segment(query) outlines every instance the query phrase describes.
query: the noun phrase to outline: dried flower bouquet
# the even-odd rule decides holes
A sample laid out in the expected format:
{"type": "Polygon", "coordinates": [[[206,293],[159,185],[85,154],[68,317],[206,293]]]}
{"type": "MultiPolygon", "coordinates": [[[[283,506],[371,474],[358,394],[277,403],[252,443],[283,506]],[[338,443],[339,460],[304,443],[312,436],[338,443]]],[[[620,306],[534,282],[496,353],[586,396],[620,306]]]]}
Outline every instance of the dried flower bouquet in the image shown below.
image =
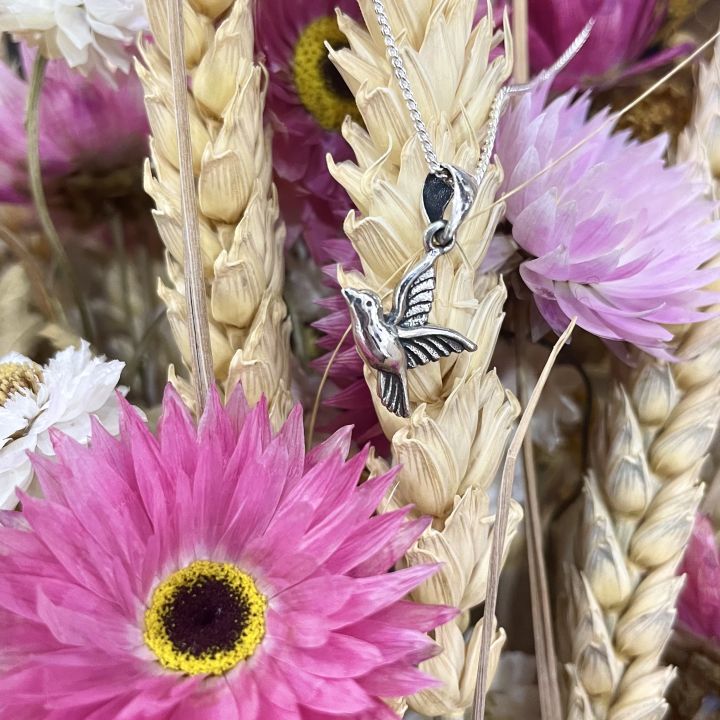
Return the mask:
{"type": "Polygon", "coordinates": [[[593,0],[573,9],[559,0],[139,0],[127,2],[10,0],[0,5],[0,263],[0,716],[33,720],[224,718],[228,720],[414,719],[701,720],[720,709],[720,464],[716,433],[720,416],[720,218],[720,12],[713,1],[593,0]]]}

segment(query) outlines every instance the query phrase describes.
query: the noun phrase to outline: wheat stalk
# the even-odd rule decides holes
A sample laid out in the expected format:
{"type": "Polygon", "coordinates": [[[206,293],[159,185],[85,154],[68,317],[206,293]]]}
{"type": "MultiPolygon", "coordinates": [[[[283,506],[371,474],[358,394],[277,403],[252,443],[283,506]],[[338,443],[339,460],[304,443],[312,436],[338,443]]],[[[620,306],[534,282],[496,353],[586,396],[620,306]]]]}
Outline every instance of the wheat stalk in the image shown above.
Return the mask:
{"type": "MultiPolygon", "coordinates": [[[[390,505],[415,504],[418,513],[432,515],[434,524],[406,555],[405,563],[443,562],[442,570],[412,595],[417,601],[453,604],[465,611],[463,620],[440,627],[435,636],[445,652],[422,666],[444,683],[406,700],[413,710],[431,716],[461,714],[473,701],[483,623],[477,623],[466,643],[467,611],[484,601],[495,521],[486,493],[496,476],[519,406],[488,368],[502,320],[506,290],[497,276],[474,280],[503,208],[501,204],[465,222],[457,239],[463,251],[449,253],[437,264],[437,286],[433,322],[458,330],[476,342],[479,350],[429,365],[410,374],[410,397],[416,409],[406,421],[388,413],[375,396],[377,413],[392,450],[392,461],[402,466],[390,505]]],[[[339,273],[340,285],[383,290],[394,285],[390,276],[422,251],[422,238],[426,223],[421,210],[421,190],[428,170],[374,18],[372,0],[360,0],[366,27],[339,13],[338,22],[351,47],[330,51],[330,56],[354,94],[365,127],[347,120],[342,131],[357,156],[355,162],[329,163],[332,174],[346,188],[357,208],[346,217],[345,230],[361,260],[363,273],[339,273]]],[[[476,0],[393,0],[385,4],[419,106],[440,159],[471,170],[478,162],[484,127],[493,98],[510,73],[512,63],[510,41],[506,33],[506,56],[489,62],[489,53],[503,38],[493,32],[491,14],[474,26],[476,0]]],[[[495,197],[501,178],[500,169],[492,168],[481,185],[476,207],[484,207],[495,197]]],[[[520,508],[513,503],[502,548],[506,549],[521,516],[520,508]]],[[[501,630],[495,633],[491,655],[491,675],[505,637],[501,630]]],[[[375,393],[375,375],[366,370],[367,383],[375,393]]]]}
{"type": "MultiPolygon", "coordinates": [[[[573,622],[564,625],[571,635],[566,640],[571,658],[569,719],[643,720],[663,717],[667,706],[663,696],[674,671],[662,664],[661,655],[672,628],[682,579],[676,576],[702,494],[700,473],[720,417],[720,324],[716,318],[694,326],[683,335],[678,355],[692,359],[671,365],[646,358],[621,382],[617,382],[606,402],[591,471],[586,479],[579,526],[580,554],[571,560],[567,580],[567,600],[573,622]]],[[[691,122],[679,144],[678,161],[691,163],[697,177],[706,181],[711,192],[710,144],[717,122],[720,91],[720,54],[716,45],[715,60],[701,71],[697,105],[691,122]]]]}
{"type": "MultiPolygon", "coordinates": [[[[266,395],[273,421],[277,426],[286,416],[291,403],[289,391],[289,321],[282,297],[284,228],[279,219],[277,197],[271,178],[270,138],[262,120],[267,80],[265,69],[254,60],[253,0],[195,0],[183,3],[184,39],[193,174],[197,193],[201,258],[207,301],[214,376],[228,394],[240,382],[250,403],[266,395]]],[[[183,224],[180,204],[179,159],[174,125],[169,57],[168,19],[164,0],[152,0],[147,6],[154,42],[144,42],[138,72],[145,90],[145,100],[152,131],[151,161],[146,164],[145,187],[156,203],[155,219],[165,247],[169,286],[160,282],[159,293],[166,304],[173,333],[187,365],[191,356],[184,296],[183,224]]]]}

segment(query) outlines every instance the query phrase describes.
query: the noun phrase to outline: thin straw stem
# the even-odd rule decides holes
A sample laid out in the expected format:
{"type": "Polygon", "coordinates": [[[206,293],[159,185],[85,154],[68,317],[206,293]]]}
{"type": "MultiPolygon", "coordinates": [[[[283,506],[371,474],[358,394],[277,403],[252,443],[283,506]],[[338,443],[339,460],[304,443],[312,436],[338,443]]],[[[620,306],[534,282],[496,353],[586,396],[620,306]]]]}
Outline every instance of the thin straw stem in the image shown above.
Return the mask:
{"type": "Polygon", "coordinates": [[[567,328],[557,341],[549,357],[537,382],[511,441],[503,468],[490,553],[490,559],[478,671],[477,681],[474,698],[474,720],[484,720],[488,685],[490,652],[495,624],[495,615],[502,558],[507,530],[513,481],[516,463],[528,428],[542,391],[558,354],[571,335],[577,320],[573,318],[567,328]]]}
{"type": "Polygon", "coordinates": [[[306,443],[308,450],[312,447],[317,419],[323,390],[327,381],[329,374],[339,352],[352,329],[352,325],[349,324],[341,337],[335,347],[324,370],[314,401],[311,416],[306,435],[306,443]]]}
{"type": "MultiPolygon", "coordinates": [[[[541,716],[543,720],[563,720],[557,670],[557,660],[543,544],[543,534],[537,485],[537,477],[531,428],[530,424],[523,446],[523,473],[525,496],[525,525],[533,623],[541,716]]],[[[518,303],[516,315],[516,370],[518,397],[523,408],[527,404],[528,391],[522,367],[527,331],[527,306],[518,303]]]]}
{"type": "Polygon", "coordinates": [[[198,212],[191,149],[187,78],[184,54],[183,0],[167,0],[169,27],[170,64],[171,68],[174,111],[179,159],[180,195],[183,224],[185,291],[191,358],[191,367],[196,400],[197,416],[202,415],[210,387],[214,382],[214,376],[205,287],[202,269],[198,212]]]}
{"type": "Polygon", "coordinates": [[[59,267],[70,287],[80,314],[84,337],[92,343],[96,339],[91,315],[73,268],[50,214],[42,182],[39,140],[40,124],[40,102],[47,61],[47,59],[38,51],[33,65],[26,108],[27,158],[31,195],[41,228],[50,245],[59,267]]]}
{"type": "Polygon", "coordinates": [[[523,84],[528,82],[530,73],[529,68],[529,33],[528,10],[528,0],[513,0],[512,32],[514,56],[513,81],[517,84],[523,84]]]}
{"type": "Polygon", "coordinates": [[[0,224],[0,238],[16,256],[23,267],[34,292],[38,307],[48,321],[57,322],[58,318],[56,309],[48,294],[42,274],[35,259],[20,238],[8,228],[0,224]]]}

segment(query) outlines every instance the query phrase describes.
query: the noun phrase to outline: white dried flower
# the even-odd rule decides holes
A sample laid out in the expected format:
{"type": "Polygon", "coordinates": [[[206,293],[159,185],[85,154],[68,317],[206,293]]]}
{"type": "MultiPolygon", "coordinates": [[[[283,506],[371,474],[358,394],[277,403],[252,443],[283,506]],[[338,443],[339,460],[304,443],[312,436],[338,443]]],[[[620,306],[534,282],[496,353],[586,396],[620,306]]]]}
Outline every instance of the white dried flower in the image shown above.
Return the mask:
{"type": "Polygon", "coordinates": [[[87,72],[95,69],[103,71],[120,69],[126,73],[130,66],[130,55],[128,49],[135,41],[137,34],[148,28],[144,0],[47,0],[8,0],[0,4],[0,31],[7,31],[31,45],[38,46],[43,54],[49,58],[63,57],[71,67],[87,72]]]}
{"type": "Polygon", "coordinates": [[[101,424],[111,433],[118,432],[118,404],[115,391],[123,366],[121,362],[92,356],[88,343],[83,341],[79,348],[70,347],[58,353],[43,368],[19,353],[12,353],[0,358],[0,507],[6,510],[17,505],[16,489],[29,490],[34,472],[27,452],[39,451],[47,455],[54,455],[50,437],[50,430],[58,430],[83,443],[88,441],[91,431],[91,415],[95,415],[101,424]]]}

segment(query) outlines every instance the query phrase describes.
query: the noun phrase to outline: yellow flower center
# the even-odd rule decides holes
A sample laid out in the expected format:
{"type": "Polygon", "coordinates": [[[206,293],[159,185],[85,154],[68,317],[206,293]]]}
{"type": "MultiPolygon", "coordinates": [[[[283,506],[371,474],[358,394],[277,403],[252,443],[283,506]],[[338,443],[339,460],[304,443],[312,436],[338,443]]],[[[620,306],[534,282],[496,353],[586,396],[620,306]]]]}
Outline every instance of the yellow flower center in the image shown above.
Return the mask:
{"type": "Polygon", "coordinates": [[[345,117],[349,115],[359,122],[360,117],[353,96],[342,77],[330,60],[325,45],[326,41],[333,49],[348,47],[347,39],[338,26],[336,17],[320,17],[308,25],[301,34],[295,46],[293,62],[294,81],[299,98],[303,105],[322,127],[329,130],[339,130],[345,117]]]}
{"type": "Polygon", "coordinates": [[[1,408],[12,394],[25,390],[29,390],[37,392],[42,376],[40,367],[35,364],[30,364],[15,362],[5,362],[0,364],[0,406],[1,408]]]}
{"type": "Polygon", "coordinates": [[[220,675],[251,657],[265,636],[265,618],[267,600],[259,591],[253,578],[232,564],[202,560],[196,561],[172,574],[155,588],[150,605],[145,614],[145,643],[155,654],[163,667],[188,674],[220,675]]]}

